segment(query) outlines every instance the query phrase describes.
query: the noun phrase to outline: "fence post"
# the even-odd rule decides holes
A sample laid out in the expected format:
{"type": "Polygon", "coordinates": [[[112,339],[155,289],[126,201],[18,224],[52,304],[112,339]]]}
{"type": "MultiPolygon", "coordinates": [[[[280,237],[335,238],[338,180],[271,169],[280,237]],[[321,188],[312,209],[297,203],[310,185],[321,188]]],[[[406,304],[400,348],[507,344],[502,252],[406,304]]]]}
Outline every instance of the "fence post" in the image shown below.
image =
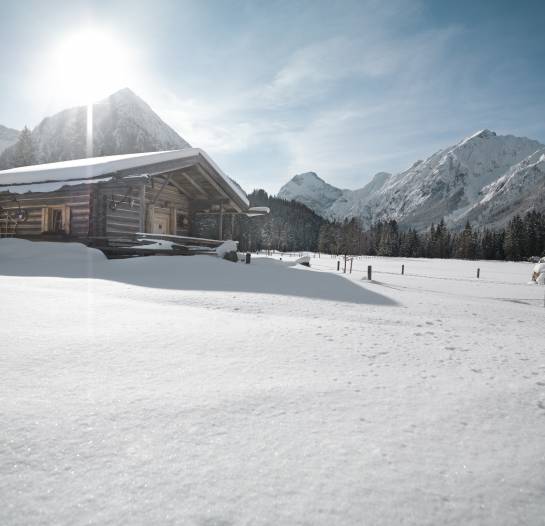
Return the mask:
{"type": "Polygon", "coordinates": [[[478,268],[477,271],[477,278],[480,278],[480,268],[478,268]]]}
{"type": "Polygon", "coordinates": [[[352,272],[353,259],[353,257],[350,261],[350,275],[352,272]]]}
{"type": "Polygon", "coordinates": [[[370,282],[372,279],[372,267],[370,264],[367,269],[367,278],[370,282]]]}
{"type": "Polygon", "coordinates": [[[404,275],[404,267],[405,267],[403,263],[402,265],[401,274],[404,275]]]}
{"type": "Polygon", "coordinates": [[[340,261],[337,261],[337,271],[341,270],[340,269],[340,261]]]}

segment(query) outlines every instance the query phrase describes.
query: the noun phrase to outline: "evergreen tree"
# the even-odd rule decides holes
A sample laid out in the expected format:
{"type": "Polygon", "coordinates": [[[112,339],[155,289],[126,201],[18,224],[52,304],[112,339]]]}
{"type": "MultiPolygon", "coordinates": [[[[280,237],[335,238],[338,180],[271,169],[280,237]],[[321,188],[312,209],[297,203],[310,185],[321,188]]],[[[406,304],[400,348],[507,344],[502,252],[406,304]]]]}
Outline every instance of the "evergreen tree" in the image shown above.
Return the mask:
{"type": "Polygon", "coordinates": [[[21,132],[16,143],[13,163],[14,167],[21,167],[36,164],[35,149],[31,133],[31,132],[26,125],[21,132]]]}

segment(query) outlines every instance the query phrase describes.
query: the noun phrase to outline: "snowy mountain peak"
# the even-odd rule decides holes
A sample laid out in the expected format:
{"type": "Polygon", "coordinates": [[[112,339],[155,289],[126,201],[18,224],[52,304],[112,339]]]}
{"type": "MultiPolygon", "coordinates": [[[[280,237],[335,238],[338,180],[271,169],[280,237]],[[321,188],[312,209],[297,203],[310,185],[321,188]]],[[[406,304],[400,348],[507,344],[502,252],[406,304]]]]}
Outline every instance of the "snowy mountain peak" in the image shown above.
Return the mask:
{"type": "MultiPolygon", "coordinates": [[[[123,88],[93,105],[93,154],[97,156],[183,149],[191,146],[182,138],[155,113],[149,105],[128,88],[123,88]]],[[[87,107],[81,106],[62,111],[50,117],[46,117],[32,132],[35,162],[40,163],[77,159],[86,157],[86,135],[87,107]]],[[[9,168],[14,166],[14,147],[10,146],[0,156],[0,168],[9,168]]]]}
{"type": "Polygon", "coordinates": [[[496,132],[486,129],[484,129],[477,132],[471,136],[467,139],[465,140],[468,140],[476,138],[485,139],[489,139],[497,136],[496,132]]]}
{"type": "Polygon", "coordinates": [[[300,174],[295,175],[292,179],[293,182],[300,185],[303,185],[308,182],[308,183],[313,184],[310,182],[320,182],[326,184],[315,172],[305,172],[300,174]]]}
{"type": "Polygon", "coordinates": [[[314,172],[306,172],[296,175],[280,189],[277,197],[288,200],[295,200],[307,205],[319,214],[324,215],[329,207],[344,193],[339,189],[325,182],[314,172]]]}
{"type": "Polygon", "coordinates": [[[540,161],[545,146],[534,140],[510,135],[499,135],[494,131],[483,129],[457,143],[435,153],[423,161],[418,161],[405,171],[395,175],[379,173],[364,187],[356,190],[340,190],[317,178],[303,177],[304,184],[293,180],[281,189],[282,197],[298,200],[325,217],[340,220],[356,216],[367,226],[378,220],[395,219],[404,224],[422,229],[445,218],[451,225],[463,224],[469,217],[480,224],[497,223],[503,217],[508,217],[512,206],[531,208],[545,207],[545,196],[541,200],[520,198],[530,192],[533,196],[545,194],[545,178],[540,161]],[[494,217],[484,209],[486,203],[511,203],[507,206],[495,205],[498,212],[494,217]]]}

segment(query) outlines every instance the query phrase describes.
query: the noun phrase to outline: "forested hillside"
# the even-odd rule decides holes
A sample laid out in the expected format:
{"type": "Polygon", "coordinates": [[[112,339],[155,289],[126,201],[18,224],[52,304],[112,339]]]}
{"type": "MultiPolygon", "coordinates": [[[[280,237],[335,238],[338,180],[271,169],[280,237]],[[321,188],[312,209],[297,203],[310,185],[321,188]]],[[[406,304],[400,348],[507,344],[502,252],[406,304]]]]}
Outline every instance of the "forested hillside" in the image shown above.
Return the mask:
{"type": "Polygon", "coordinates": [[[264,190],[255,190],[248,196],[251,206],[265,206],[270,208],[270,214],[260,217],[242,217],[239,222],[240,232],[240,250],[261,250],[271,249],[283,251],[318,251],[318,241],[321,227],[329,223],[306,206],[295,201],[289,201],[268,195],[264,190]]]}

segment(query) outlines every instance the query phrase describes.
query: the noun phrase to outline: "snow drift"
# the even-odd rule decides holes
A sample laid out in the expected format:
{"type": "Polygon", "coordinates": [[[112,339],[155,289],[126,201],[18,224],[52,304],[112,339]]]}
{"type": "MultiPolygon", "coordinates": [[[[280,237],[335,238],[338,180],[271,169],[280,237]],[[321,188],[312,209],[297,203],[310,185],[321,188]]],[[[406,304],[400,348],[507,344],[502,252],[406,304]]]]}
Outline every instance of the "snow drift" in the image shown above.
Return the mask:
{"type": "Polygon", "coordinates": [[[250,265],[233,263],[219,258],[208,256],[167,257],[155,256],[117,260],[108,260],[100,251],[75,243],[34,242],[17,239],[0,239],[0,275],[11,276],[40,276],[101,279],[154,288],[183,290],[230,291],[264,294],[276,294],[352,303],[380,305],[395,305],[391,299],[335,275],[307,270],[299,265],[297,269],[289,264],[265,258],[254,258],[250,265]]]}

